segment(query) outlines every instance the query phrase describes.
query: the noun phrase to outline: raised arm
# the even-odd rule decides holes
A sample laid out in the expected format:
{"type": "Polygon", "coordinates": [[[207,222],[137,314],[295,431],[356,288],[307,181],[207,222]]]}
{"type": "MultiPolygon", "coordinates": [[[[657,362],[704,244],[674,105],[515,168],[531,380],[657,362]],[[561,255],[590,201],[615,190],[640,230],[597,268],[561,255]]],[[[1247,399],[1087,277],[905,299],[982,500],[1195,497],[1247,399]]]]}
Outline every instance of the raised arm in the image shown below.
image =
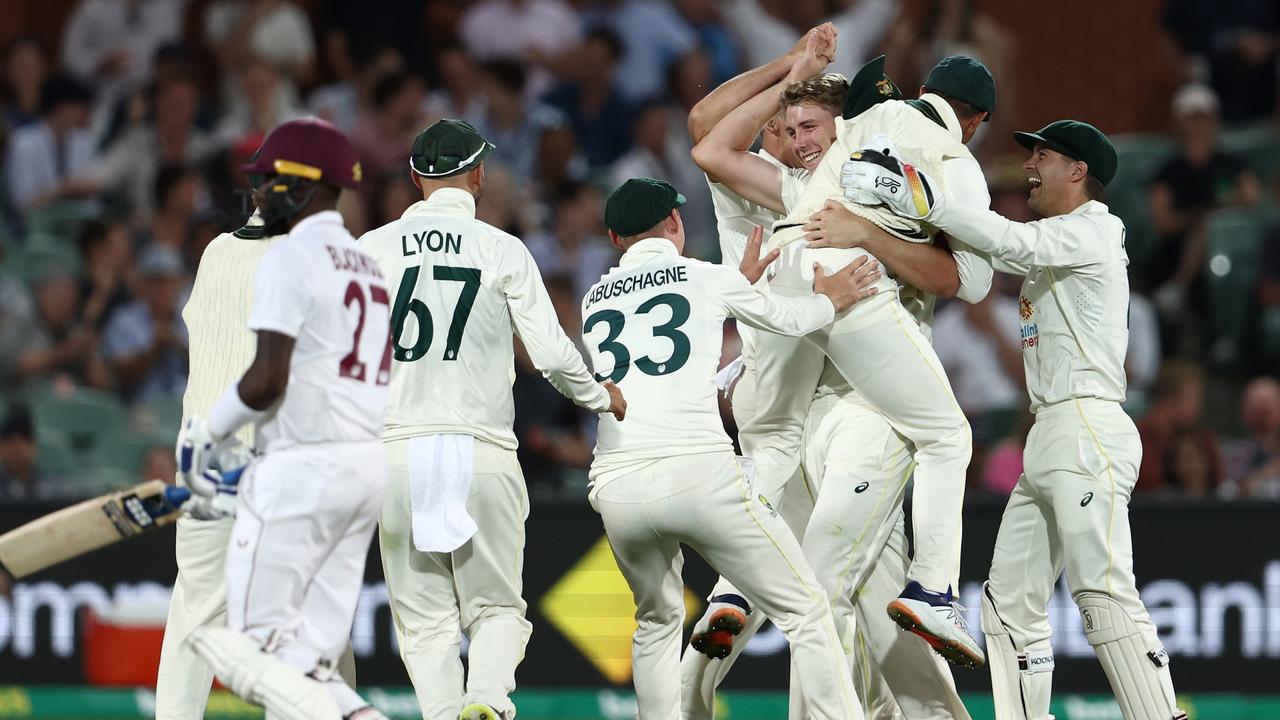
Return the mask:
{"type": "Polygon", "coordinates": [[[711,179],[724,185],[742,197],[779,213],[785,212],[782,196],[782,170],[753,153],[750,149],[762,127],[779,110],[779,98],[788,83],[812,77],[825,69],[835,48],[835,31],[828,23],[806,34],[804,54],[793,63],[786,77],[763,90],[750,99],[729,111],[693,148],[692,155],[695,162],[711,179]]]}
{"type": "Polygon", "coordinates": [[[696,145],[722,120],[733,110],[785,79],[804,49],[807,36],[817,30],[807,32],[789,52],[763,65],[744,72],[719,86],[697,103],[689,112],[687,127],[692,143],[696,145]]]}

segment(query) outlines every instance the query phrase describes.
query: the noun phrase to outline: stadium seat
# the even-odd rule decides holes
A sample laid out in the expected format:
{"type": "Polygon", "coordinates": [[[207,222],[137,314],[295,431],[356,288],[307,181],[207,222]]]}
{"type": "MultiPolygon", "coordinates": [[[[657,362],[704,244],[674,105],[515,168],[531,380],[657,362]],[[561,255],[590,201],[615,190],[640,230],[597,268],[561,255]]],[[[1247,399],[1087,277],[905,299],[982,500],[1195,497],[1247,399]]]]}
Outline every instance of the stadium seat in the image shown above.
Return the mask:
{"type": "Polygon", "coordinates": [[[43,474],[70,480],[82,467],[72,444],[67,434],[59,431],[46,428],[39,428],[36,433],[36,444],[37,448],[36,461],[37,469],[43,474]]]}
{"type": "Polygon", "coordinates": [[[79,253],[68,247],[29,247],[23,248],[12,246],[6,249],[3,264],[0,264],[0,272],[16,277],[30,286],[35,285],[45,274],[54,270],[62,270],[68,273],[75,274],[79,272],[81,267],[81,259],[79,253]]]}
{"type": "Polygon", "coordinates": [[[1270,127],[1265,126],[1254,128],[1222,132],[1219,148],[1223,151],[1234,155],[1247,163],[1267,182],[1280,176],[1280,134],[1270,127]]]}
{"type": "Polygon", "coordinates": [[[29,233],[26,238],[25,247],[29,249],[50,249],[56,252],[67,252],[79,254],[74,240],[63,235],[44,232],[42,233],[29,233]]]}
{"type": "Polygon", "coordinates": [[[1257,277],[1257,267],[1267,228],[1266,220],[1260,213],[1238,209],[1227,209],[1215,212],[1206,220],[1206,278],[1209,290],[1210,315],[1214,329],[1220,339],[1230,340],[1238,351],[1251,328],[1254,289],[1257,277]]]}
{"type": "Polygon", "coordinates": [[[65,396],[54,393],[48,394],[36,400],[33,406],[37,432],[43,429],[63,432],[68,436],[73,447],[81,451],[92,447],[98,439],[118,429],[127,427],[127,411],[115,396],[105,392],[87,389],[79,389],[65,396]]]}
{"type": "Polygon", "coordinates": [[[135,431],[155,437],[167,437],[170,444],[175,440],[181,424],[182,416],[182,396],[168,396],[156,398],[143,404],[135,409],[133,413],[133,427],[135,431]]]}
{"type": "Polygon", "coordinates": [[[125,489],[142,482],[140,475],[135,471],[131,472],[113,468],[93,468],[86,472],[84,480],[75,485],[85,496],[95,496],[118,490],[125,489]]]}
{"type": "Polygon", "coordinates": [[[84,200],[69,200],[50,204],[39,208],[28,210],[25,217],[28,234],[48,234],[73,239],[77,236],[83,223],[100,215],[102,209],[98,203],[84,200]]]}
{"type": "Polygon", "coordinates": [[[136,473],[140,470],[144,453],[151,448],[157,446],[167,448],[173,448],[173,439],[165,436],[135,433],[127,430],[119,430],[99,438],[89,456],[89,464],[95,468],[112,468],[136,473]]]}
{"type": "Polygon", "coordinates": [[[1260,324],[1260,350],[1268,357],[1280,357],[1280,307],[1271,307],[1264,310],[1262,316],[1260,324]]]}
{"type": "Polygon", "coordinates": [[[1127,230],[1126,243],[1131,262],[1140,266],[1151,259],[1158,247],[1156,234],[1150,214],[1147,192],[1152,177],[1161,166],[1174,152],[1174,144],[1165,136],[1126,135],[1113,138],[1119,158],[1116,175],[1107,187],[1106,201],[1113,213],[1124,221],[1127,230]]]}

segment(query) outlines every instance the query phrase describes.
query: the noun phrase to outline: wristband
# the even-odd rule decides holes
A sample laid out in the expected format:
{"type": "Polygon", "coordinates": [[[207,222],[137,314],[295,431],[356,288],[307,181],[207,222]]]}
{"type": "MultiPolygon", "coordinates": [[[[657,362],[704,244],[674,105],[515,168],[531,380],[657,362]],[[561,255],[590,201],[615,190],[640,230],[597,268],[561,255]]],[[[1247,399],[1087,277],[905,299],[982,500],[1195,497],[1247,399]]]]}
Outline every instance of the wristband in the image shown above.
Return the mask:
{"type": "Polygon", "coordinates": [[[239,394],[238,383],[230,386],[212,408],[208,417],[208,427],[213,440],[219,441],[227,437],[244,425],[255,422],[267,414],[265,410],[255,410],[244,403],[239,394]]]}

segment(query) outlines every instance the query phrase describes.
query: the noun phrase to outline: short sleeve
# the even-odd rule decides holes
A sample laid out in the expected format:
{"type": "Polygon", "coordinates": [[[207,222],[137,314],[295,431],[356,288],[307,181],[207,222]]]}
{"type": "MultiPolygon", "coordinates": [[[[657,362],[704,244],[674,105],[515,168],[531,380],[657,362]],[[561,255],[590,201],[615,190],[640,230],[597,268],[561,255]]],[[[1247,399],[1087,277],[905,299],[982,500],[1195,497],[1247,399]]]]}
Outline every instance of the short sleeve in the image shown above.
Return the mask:
{"type": "Polygon", "coordinates": [[[784,216],[789,214],[794,209],[806,187],[810,176],[809,171],[799,168],[782,168],[781,197],[784,209],[784,216]]]}
{"type": "Polygon", "coordinates": [[[311,303],[311,294],[307,286],[307,276],[304,259],[299,257],[292,244],[286,241],[274,243],[267,251],[259,266],[255,280],[253,305],[249,320],[249,329],[255,331],[271,331],[297,338],[311,303]]]}

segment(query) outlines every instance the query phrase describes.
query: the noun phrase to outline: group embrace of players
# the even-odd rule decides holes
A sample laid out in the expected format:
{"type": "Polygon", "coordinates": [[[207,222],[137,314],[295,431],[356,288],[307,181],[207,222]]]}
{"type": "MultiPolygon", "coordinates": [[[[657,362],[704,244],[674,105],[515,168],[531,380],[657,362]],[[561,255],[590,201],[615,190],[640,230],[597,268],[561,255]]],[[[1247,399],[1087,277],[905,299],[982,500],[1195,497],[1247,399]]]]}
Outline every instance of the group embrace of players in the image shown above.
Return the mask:
{"type": "Polygon", "coordinates": [[[965,145],[996,108],[995,80],[980,61],[944,58],[908,100],[874,59],[849,79],[824,73],[837,47],[834,27],[815,27],[787,54],[726,82],[696,106],[688,117],[694,156],[711,183],[724,265],[685,259],[680,191],[654,178],[632,178],[609,194],[603,219],[622,258],[582,299],[584,359],[561,328],[533,260],[521,240],[474,219],[491,144],[464,122],[445,119],[421,131],[407,157],[422,198],[399,219],[354,240],[335,211],[340,191],[359,184],[359,166],[347,138],[321,120],[290,121],[273,131],[247,167],[259,212],[251,226],[213,241],[203,257],[187,309],[192,365],[178,450],[180,477],[192,492],[176,541],[179,568],[159,677],[158,718],[201,718],[212,676],[275,718],[383,718],[356,693],[348,641],[370,538],[377,529],[399,645],[425,719],[513,720],[515,673],[531,633],[520,585],[527,498],[512,432],[513,335],[559,392],[601,415],[589,495],[637,604],[633,670],[640,719],[712,718],[715,689],[754,630],[769,618],[791,643],[791,718],[968,718],[944,660],[970,669],[989,664],[999,720],[1049,718],[1053,657],[1046,605],[1063,570],[1125,720],[1179,719],[1165,652],[1136,590],[1126,509],[1142,452],[1137,432],[1123,410],[1128,293],[1123,225],[1098,199],[1116,171],[1116,152],[1105,135],[1087,123],[1063,119],[1016,138],[1028,151],[1029,206],[1045,219],[1017,224],[992,212],[981,168],[965,145]],[[1025,277],[1019,304],[1028,390],[1036,420],[1025,447],[1025,469],[1005,510],[982,600],[985,654],[956,607],[963,494],[972,436],[928,337],[936,297],[981,301],[996,270],[1025,277]],[[687,647],[683,646],[682,543],[722,573],[687,647]],[[738,320],[743,356],[718,374],[724,320],[738,320]],[[729,389],[744,458],[737,456],[719,418],[717,392],[729,389]],[[902,500],[912,479],[913,554],[908,556],[902,500]],[[466,676],[460,660],[461,634],[470,639],[466,676]]]}

